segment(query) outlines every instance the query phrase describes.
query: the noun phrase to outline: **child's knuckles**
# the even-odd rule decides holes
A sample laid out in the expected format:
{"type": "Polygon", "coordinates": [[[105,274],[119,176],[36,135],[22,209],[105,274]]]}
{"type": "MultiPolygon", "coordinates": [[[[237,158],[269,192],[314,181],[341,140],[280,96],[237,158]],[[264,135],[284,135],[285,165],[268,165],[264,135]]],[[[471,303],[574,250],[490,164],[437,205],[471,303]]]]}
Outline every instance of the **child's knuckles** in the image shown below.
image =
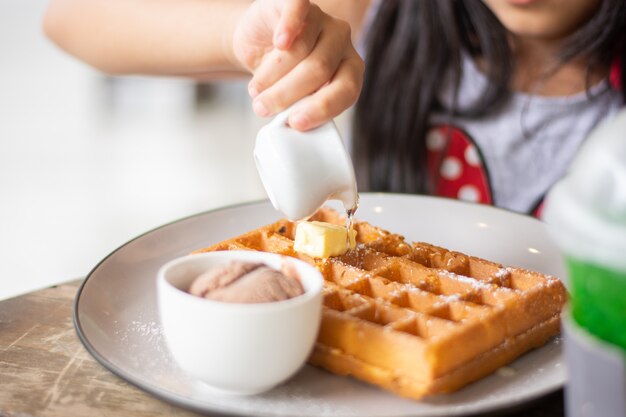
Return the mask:
{"type": "Polygon", "coordinates": [[[344,42],[347,42],[351,44],[351,28],[350,24],[342,20],[336,19],[335,22],[340,39],[344,42]]]}
{"type": "Polygon", "coordinates": [[[350,77],[345,80],[342,84],[343,95],[352,103],[356,101],[360,93],[361,87],[361,83],[355,79],[350,77]]]}
{"type": "Polygon", "coordinates": [[[276,113],[281,111],[288,107],[291,103],[288,98],[286,92],[279,90],[272,89],[272,92],[269,91],[264,95],[263,100],[265,107],[273,113],[276,113]]]}
{"type": "Polygon", "coordinates": [[[334,116],[333,111],[334,111],[333,100],[331,100],[331,97],[325,95],[317,97],[313,107],[316,110],[312,113],[319,119],[326,119],[334,116]]]}
{"type": "Polygon", "coordinates": [[[321,57],[311,58],[307,64],[307,72],[311,74],[312,78],[323,83],[329,80],[332,76],[336,70],[331,63],[331,59],[325,57],[321,57]]]}
{"type": "Polygon", "coordinates": [[[262,80],[258,80],[255,76],[248,84],[248,91],[251,92],[255,92],[257,95],[266,90],[268,87],[262,80]]]}
{"type": "Polygon", "coordinates": [[[259,55],[258,52],[247,48],[241,48],[236,51],[236,55],[239,60],[248,68],[255,69],[259,67],[262,61],[262,56],[259,55]]]}

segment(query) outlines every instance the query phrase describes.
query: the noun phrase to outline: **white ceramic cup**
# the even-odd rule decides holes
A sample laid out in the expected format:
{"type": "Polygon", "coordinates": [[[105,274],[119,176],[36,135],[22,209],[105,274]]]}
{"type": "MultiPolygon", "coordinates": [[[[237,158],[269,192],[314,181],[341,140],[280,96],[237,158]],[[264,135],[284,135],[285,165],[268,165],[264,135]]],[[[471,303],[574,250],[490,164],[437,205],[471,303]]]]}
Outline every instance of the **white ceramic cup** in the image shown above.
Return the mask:
{"type": "Polygon", "coordinates": [[[173,260],[160,268],[157,279],[158,307],[166,342],[174,358],[184,372],[218,390],[235,394],[249,395],[267,391],[291,377],[303,366],[315,343],[321,319],[322,290],[323,278],[317,269],[303,261],[275,254],[255,251],[219,251],[187,256],[173,260]],[[283,301],[252,304],[229,303],[205,299],[186,292],[194,278],[211,267],[228,263],[233,260],[262,262],[278,270],[285,262],[293,265],[299,275],[305,291],[302,295],[283,301]]]}
{"type": "Polygon", "coordinates": [[[563,317],[562,323],[564,332],[564,349],[568,372],[568,379],[565,389],[565,408],[567,417],[615,417],[626,416],[626,353],[617,347],[597,338],[578,325],[568,312],[563,317]]]}
{"type": "Polygon", "coordinates": [[[328,200],[341,200],[348,211],[357,204],[358,195],[355,175],[351,159],[333,121],[328,122],[320,127],[304,132],[297,131],[287,125],[288,115],[293,106],[278,115],[258,132],[254,152],[257,169],[268,196],[275,209],[281,211],[288,219],[295,220],[305,219],[311,215],[328,200]]]}

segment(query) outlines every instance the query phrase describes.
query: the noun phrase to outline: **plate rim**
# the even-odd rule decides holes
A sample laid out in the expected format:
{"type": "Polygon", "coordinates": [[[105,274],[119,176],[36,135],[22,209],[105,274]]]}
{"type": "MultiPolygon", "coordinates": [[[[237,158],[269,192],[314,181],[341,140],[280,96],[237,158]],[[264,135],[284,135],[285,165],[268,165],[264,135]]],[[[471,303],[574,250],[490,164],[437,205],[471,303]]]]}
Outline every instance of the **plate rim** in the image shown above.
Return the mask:
{"type": "MultiPolygon", "coordinates": [[[[179,395],[170,393],[169,391],[134,377],[108,360],[105,356],[99,353],[96,347],[91,344],[83,329],[79,315],[79,305],[83,291],[87,283],[97,269],[111,257],[127,246],[143,237],[174,224],[220,211],[270,202],[268,198],[264,198],[221,206],[179,218],[152,228],[126,241],[102,258],[88,273],[79,287],[73,301],[72,318],[75,331],[80,341],[91,356],[103,367],[118,377],[158,399],[188,410],[204,414],[208,411],[220,413],[225,416],[235,416],[248,417],[252,414],[243,414],[234,410],[223,408],[218,405],[210,405],[210,408],[199,405],[193,400],[186,400],[179,395]]],[[[453,416],[463,416],[486,415],[508,411],[521,410],[563,389],[565,381],[555,384],[544,391],[528,396],[523,399],[515,399],[508,401],[504,405],[497,403],[482,407],[478,410],[472,410],[459,414],[449,414],[453,416]]],[[[380,192],[361,192],[359,196],[412,198],[439,200],[454,204],[478,206],[524,217],[531,220],[543,223],[535,217],[525,213],[521,213],[500,207],[450,198],[426,195],[380,192]]],[[[282,417],[284,414],[266,413],[262,416],[275,417],[282,417]]],[[[399,414],[394,417],[415,417],[417,414],[399,414]]],[[[379,417],[376,415],[362,415],[358,417],[379,417]]],[[[313,415],[304,417],[318,417],[313,415]]],[[[431,414],[436,417],[440,414],[431,414]]]]}

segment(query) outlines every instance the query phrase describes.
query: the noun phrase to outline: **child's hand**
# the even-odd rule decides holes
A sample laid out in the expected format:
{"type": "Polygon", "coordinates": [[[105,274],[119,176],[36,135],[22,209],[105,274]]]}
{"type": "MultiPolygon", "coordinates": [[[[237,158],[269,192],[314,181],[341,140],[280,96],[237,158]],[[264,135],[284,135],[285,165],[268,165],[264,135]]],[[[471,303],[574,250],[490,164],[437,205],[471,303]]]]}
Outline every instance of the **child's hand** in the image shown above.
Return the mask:
{"type": "Polygon", "coordinates": [[[340,114],[355,102],[361,90],[364,68],[363,61],[352,46],[349,23],[331,17],[308,0],[257,0],[251,4],[237,25],[233,38],[235,57],[254,74],[249,84],[249,92],[253,99],[253,107],[258,116],[269,116],[283,110],[303,97],[311,95],[292,111],[289,117],[289,125],[299,130],[305,130],[315,127],[340,114]]]}

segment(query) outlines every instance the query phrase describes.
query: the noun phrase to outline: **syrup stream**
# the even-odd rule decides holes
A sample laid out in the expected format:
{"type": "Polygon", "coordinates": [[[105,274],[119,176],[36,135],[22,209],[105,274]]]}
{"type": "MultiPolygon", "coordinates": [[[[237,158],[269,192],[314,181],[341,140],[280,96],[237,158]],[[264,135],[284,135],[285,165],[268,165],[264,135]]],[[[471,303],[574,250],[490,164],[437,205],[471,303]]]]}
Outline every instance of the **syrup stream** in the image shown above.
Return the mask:
{"type": "Polygon", "coordinates": [[[347,247],[350,248],[350,239],[351,231],[353,230],[354,216],[355,213],[359,206],[358,195],[356,201],[352,207],[348,209],[349,208],[346,208],[346,212],[347,218],[346,225],[348,233],[347,234],[347,247]]]}

